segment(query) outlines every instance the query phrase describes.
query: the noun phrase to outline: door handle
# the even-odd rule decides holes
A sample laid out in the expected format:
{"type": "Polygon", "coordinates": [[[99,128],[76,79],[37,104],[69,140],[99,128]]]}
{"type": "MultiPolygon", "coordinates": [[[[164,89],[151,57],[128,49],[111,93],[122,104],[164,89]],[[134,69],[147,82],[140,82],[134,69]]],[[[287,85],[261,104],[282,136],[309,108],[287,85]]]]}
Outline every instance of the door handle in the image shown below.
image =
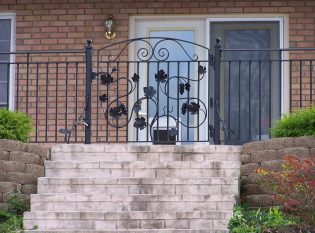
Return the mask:
{"type": "Polygon", "coordinates": [[[147,115],[147,113],[145,112],[138,112],[139,117],[140,116],[142,116],[146,117],[147,115]]]}

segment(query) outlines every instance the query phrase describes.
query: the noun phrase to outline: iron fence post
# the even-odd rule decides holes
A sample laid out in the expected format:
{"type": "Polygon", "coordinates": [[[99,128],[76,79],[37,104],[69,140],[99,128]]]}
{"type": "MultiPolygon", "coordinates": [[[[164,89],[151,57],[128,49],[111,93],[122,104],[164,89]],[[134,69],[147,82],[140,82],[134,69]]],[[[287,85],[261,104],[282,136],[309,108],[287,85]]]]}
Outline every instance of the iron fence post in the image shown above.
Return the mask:
{"type": "Polygon", "coordinates": [[[92,71],[92,40],[87,40],[87,44],[85,47],[86,68],[86,89],[85,104],[86,102],[85,111],[85,119],[84,119],[87,125],[85,125],[85,144],[91,144],[91,97],[92,71]]]}
{"type": "Polygon", "coordinates": [[[220,72],[221,66],[220,68],[221,54],[221,40],[220,38],[216,38],[215,50],[214,61],[214,101],[214,144],[218,145],[219,144],[220,144],[220,96],[220,72]]]}

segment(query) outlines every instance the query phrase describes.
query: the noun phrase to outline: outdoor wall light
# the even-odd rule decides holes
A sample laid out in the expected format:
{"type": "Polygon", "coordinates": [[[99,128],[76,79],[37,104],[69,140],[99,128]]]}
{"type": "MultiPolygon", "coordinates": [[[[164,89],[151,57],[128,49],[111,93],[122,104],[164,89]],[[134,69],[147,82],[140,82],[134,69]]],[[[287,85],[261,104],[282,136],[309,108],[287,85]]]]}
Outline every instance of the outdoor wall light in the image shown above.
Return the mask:
{"type": "Polygon", "coordinates": [[[113,13],[109,13],[108,17],[105,22],[104,24],[105,28],[105,35],[107,39],[111,39],[115,38],[116,34],[115,30],[116,24],[115,20],[112,14],[113,13]]]}

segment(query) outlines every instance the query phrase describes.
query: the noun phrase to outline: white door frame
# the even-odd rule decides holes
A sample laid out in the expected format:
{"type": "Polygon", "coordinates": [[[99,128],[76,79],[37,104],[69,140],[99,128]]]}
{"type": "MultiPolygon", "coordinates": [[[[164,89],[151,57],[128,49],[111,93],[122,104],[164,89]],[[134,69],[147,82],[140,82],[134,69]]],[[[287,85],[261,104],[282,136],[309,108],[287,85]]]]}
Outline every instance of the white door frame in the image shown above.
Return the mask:
{"type": "MultiPolygon", "coordinates": [[[[215,42],[209,40],[211,37],[210,32],[210,23],[215,22],[271,22],[279,22],[279,43],[280,49],[285,48],[283,47],[288,47],[288,34],[286,25],[287,23],[285,17],[253,17],[246,16],[242,17],[215,17],[207,18],[206,29],[207,42],[206,46],[209,47],[215,42]]],[[[281,63],[281,91],[280,95],[281,99],[281,106],[280,113],[281,115],[289,112],[290,99],[289,92],[289,66],[285,63],[281,63]]],[[[281,60],[288,59],[288,54],[286,53],[282,53],[281,60]]]]}
{"type": "MultiPolygon", "coordinates": [[[[206,43],[205,29],[204,31],[206,21],[199,18],[193,19],[188,19],[184,17],[170,18],[159,18],[161,17],[153,18],[148,16],[144,18],[133,17],[130,21],[131,26],[130,35],[129,33],[130,38],[145,37],[149,37],[150,31],[179,30],[191,30],[195,31],[195,39],[194,43],[203,45],[203,47],[206,43]],[[136,31],[136,27],[141,30],[136,31]]],[[[196,47],[196,52],[199,56],[199,60],[206,60],[207,56],[206,50],[202,51],[196,47]]],[[[135,130],[131,123],[128,126],[128,138],[135,138],[135,130]]],[[[134,45],[129,47],[129,60],[135,60],[135,49],[134,45]]],[[[209,91],[205,90],[199,93],[205,97],[201,100],[208,100],[207,92],[209,91]]],[[[205,128],[204,130],[200,130],[200,135],[207,135],[207,129],[205,128]]],[[[133,96],[131,96],[129,103],[134,103],[135,99],[131,100],[133,96]]],[[[206,88],[208,85],[208,81],[206,78],[206,88]]],[[[130,68],[131,74],[135,71],[130,68]]],[[[208,117],[204,124],[207,125],[208,117]]],[[[131,110],[130,106],[127,107],[131,110]]]]}

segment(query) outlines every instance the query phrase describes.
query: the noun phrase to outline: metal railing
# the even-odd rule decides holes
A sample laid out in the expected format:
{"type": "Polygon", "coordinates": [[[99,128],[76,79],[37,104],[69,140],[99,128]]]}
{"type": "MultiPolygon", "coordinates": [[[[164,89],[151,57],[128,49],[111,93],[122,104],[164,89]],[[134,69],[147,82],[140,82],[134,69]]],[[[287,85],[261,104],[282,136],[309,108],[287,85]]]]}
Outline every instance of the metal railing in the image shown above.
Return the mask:
{"type": "Polygon", "coordinates": [[[34,124],[33,142],[53,143],[62,142],[74,143],[115,142],[140,142],[158,144],[186,144],[200,142],[219,144],[241,144],[255,140],[263,140],[269,138],[269,129],[274,121],[284,113],[314,104],[314,70],[315,48],[267,49],[232,49],[222,48],[218,38],[212,54],[207,47],[179,39],[153,37],[131,39],[107,46],[93,52],[92,42],[88,40],[84,50],[24,51],[0,54],[12,57],[10,62],[0,62],[0,73],[6,70],[8,82],[5,89],[8,100],[11,96],[12,84],[15,91],[15,110],[24,112],[32,117],[34,124]]]}

